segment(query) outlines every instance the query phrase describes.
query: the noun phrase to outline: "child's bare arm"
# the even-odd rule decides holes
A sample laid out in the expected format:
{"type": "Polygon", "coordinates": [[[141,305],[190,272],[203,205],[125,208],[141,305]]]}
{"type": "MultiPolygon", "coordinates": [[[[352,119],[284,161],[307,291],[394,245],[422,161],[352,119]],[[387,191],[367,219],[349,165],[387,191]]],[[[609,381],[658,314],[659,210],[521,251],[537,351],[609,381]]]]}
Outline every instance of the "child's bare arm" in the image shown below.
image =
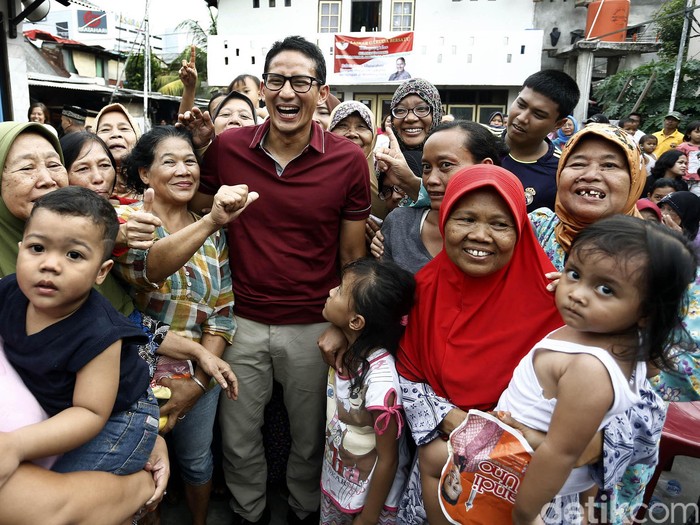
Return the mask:
{"type": "MultiPolygon", "coordinates": [[[[537,450],[546,437],[546,433],[532,429],[524,425],[513,418],[510,412],[499,411],[492,414],[502,422],[508,425],[521,433],[533,450],[537,450]]],[[[586,447],[574,466],[578,467],[594,463],[599,460],[602,453],[603,439],[603,431],[601,430],[595,434],[593,438],[586,447]]]]}
{"type": "Polygon", "coordinates": [[[541,510],[560,490],[580,456],[592,439],[606,412],[613,402],[613,388],[607,371],[602,363],[594,357],[586,354],[579,354],[572,359],[559,379],[557,387],[557,403],[546,438],[534,455],[518,492],[513,513],[513,524],[520,525],[536,523],[541,510]]]}
{"type": "Polygon", "coordinates": [[[114,343],[84,366],[77,374],[73,398],[73,406],[64,410],[45,421],[18,429],[10,434],[13,438],[13,450],[19,462],[44,457],[61,454],[74,449],[96,436],[102,429],[113,410],[119,383],[121,340],[114,343]]]}
{"type": "MultiPolygon", "coordinates": [[[[354,518],[353,525],[373,525],[379,523],[379,517],[387,498],[395,477],[398,464],[398,449],[399,443],[397,439],[398,433],[397,416],[392,414],[383,434],[376,433],[377,462],[373,472],[363,510],[354,518]]],[[[383,412],[373,411],[375,427],[377,419],[383,412]]],[[[395,401],[395,395],[391,395],[387,405],[392,406],[395,401]]]]}

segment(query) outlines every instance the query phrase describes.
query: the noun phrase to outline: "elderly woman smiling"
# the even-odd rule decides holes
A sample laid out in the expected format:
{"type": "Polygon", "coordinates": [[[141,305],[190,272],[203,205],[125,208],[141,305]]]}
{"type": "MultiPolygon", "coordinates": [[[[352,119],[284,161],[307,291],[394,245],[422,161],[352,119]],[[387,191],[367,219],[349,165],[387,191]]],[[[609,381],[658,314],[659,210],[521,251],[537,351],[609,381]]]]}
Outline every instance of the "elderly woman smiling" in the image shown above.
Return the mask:
{"type": "MultiPolygon", "coordinates": [[[[553,296],[547,292],[545,274],[553,269],[537,242],[528,221],[522,186],[516,177],[506,170],[494,165],[481,164],[463,169],[450,180],[440,210],[440,231],[444,240],[444,249],[416,275],[417,285],[416,305],[409,316],[408,326],[397,357],[397,369],[401,376],[405,413],[418,448],[422,490],[428,522],[434,525],[446,522],[437,499],[440,472],[448,456],[446,441],[440,438],[447,435],[462,422],[470,408],[491,409],[506,386],[517,363],[541,337],[563,324],[554,304],[553,296]],[[529,313],[510,316],[505,322],[502,313],[506,311],[529,313]]],[[[419,506],[415,500],[406,506],[419,506]]]]}
{"type": "MultiPolygon", "coordinates": [[[[563,150],[557,175],[557,194],[554,213],[544,208],[533,211],[530,216],[537,238],[555,267],[561,271],[573,238],[588,225],[610,215],[623,214],[641,217],[635,205],[642,192],[645,180],[641,166],[639,149],[628,134],[615,126],[604,124],[590,124],[573,136],[563,150]]],[[[596,469],[595,476],[603,485],[606,498],[605,508],[611,512],[611,523],[621,524],[630,520],[641,502],[646,484],[651,476],[656,459],[657,447],[665,416],[665,406],[654,390],[669,399],[678,400],[699,399],[698,387],[700,374],[698,341],[688,343],[688,348],[678,352],[676,373],[657,376],[643,393],[643,403],[634,407],[623,416],[617,417],[604,430],[603,459],[591,467],[596,469]],[[632,455],[620,454],[619,450],[630,450],[632,455]]],[[[691,333],[697,333],[696,325],[700,322],[697,305],[700,289],[697,282],[690,289],[691,304],[684,322],[691,333]]]]}
{"type": "MultiPolygon", "coordinates": [[[[49,521],[57,523],[121,523],[150,497],[152,502],[158,502],[168,481],[167,454],[157,471],[158,491],[153,494],[153,482],[146,472],[126,477],[94,472],[80,472],[67,475],[53,473],[32,465],[22,465],[0,489],[0,522],[20,524],[49,521]]],[[[69,184],[57,138],[41,124],[31,123],[6,122],[0,124],[0,277],[14,273],[18,248],[25,222],[36,199],[69,184]]],[[[39,419],[29,420],[28,397],[20,408],[12,404],[23,398],[18,394],[25,385],[7,380],[12,371],[8,369],[9,364],[3,360],[0,364],[0,379],[3,403],[0,407],[0,432],[14,430],[11,426],[18,416],[24,420],[16,426],[31,424],[39,419]]]]}
{"type": "MultiPolygon", "coordinates": [[[[201,218],[188,211],[187,206],[198,188],[200,172],[189,133],[171,126],[158,126],[142,136],[125,162],[128,186],[144,194],[144,202],[120,207],[119,214],[124,220],[137,210],[144,210],[157,216],[162,223],[155,231],[157,242],[148,250],[131,249],[117,258],[114,270],[130,287],[130,292],[141,311],[171,325],[172,331],[203,346],[209,353],[219,358],[226,344],[230,344],[235,330],[233,314],[233,295],[227,245],[221,228],[235,218],[244,205],[257,197],[248,194],[246,186],[223,186],[217,193],[211,211],[201,218]],[[150,192],[155,192],[151,203],[150,192]]],[[[158,380],[167,387],[183,382],[191,388],[186,399],[181,399],[184,409],[172,431],[173,440],[185,485],[185,494],[195,525],[205,524],[210,493],[213,464],[211,444],[219,390],[218,384],[210,388],[210,375],[198,366],[190,380],[158,380]]],[[[230,398],[237,397],[237,381],[232,375],[232,386],[227,392],[230,398]]]]}
{"type": "Polygon", "coordinates": [[[379,196],[379,188],[374,166],[374,156],[373,152],[377,138],[373,124],[374,116],[370,109],[362,103],[357,101],[344,101],[334,108],[330,117],[329,131],[337,135],[344,136],[361,148],[368,162],[370,177],[370,189],[372,201],[372,214],[382,219],[388,214],[386,204],[379,196]]]}

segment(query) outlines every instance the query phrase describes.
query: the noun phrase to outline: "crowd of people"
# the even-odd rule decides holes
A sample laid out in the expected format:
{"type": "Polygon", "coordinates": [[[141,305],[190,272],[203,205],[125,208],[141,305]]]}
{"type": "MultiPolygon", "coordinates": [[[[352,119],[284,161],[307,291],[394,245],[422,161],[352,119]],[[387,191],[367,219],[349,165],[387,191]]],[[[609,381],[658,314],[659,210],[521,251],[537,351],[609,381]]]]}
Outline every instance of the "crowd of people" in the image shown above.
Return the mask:
{"type": "Polygon", "coordinates": [[[700,399],[696,269],[700,247],[700,121],[691,121],[680,134],[681,113],[669,111],[661,131],[645,134],[641,115],[633,113],[612,124],[601,114],[579,123],[572,115],[580,95],[576,82],[562,71],[545,70],[529,75],[507,113],[495,112],[485,124],[445,118],[439,90],[427,80],[401,76],[387,115],[375,115],[360,101],[341,101],[330,93],[322,50],[300,37],[286,37],[269,48],[261,80],[246,73],[235,78],[225,92],[214,92],[206,112],[193,105],[197,79],[194,50],[179,72],[185,87],[177,126],[157,126],[143,134],[125,106],[110,103],[99,111],[92,130],[85,130],[85,110],[64,106],[60,141],[44,104],[32,103],[27,122],[0,123],[0,386],[0,523],[153,523],[169,481],[171,463],[177,466],[192,524],[205,525],[217,467],[221,469],[236,524],[268,524],[268,481],[280,475],[288,498],[287,524],[449,524],[445,507],[459,501],[458,478],[471,461],[457,462],[450,492],[440,485],[451,456],[448,439],[473,410],[490,411],[525,437],[534,452],[512,506],[512,523],[525,524],[632,523],[655,467],[667,401],[700,399]]]}

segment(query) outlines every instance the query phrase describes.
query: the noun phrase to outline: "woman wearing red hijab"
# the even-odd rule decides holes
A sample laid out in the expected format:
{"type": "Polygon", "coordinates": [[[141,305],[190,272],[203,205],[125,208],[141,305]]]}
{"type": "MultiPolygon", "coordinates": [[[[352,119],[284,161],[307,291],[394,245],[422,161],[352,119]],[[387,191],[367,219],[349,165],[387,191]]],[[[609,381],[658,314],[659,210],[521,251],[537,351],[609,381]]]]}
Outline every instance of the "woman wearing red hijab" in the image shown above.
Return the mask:
{"type": "Polygon", "coordinates": [[[537,241],[527,216],[523,187],[517,178],[505,169],[492,165],[476,165],[464,169],[450,180],[440,212],[440,230],[444,240],[443,250],[417,274],[417,299],[397,356],[397,368],[401,376],[405,412],[419,450],[422,490],[428,522],[432,525],[446,523],[437,499],[440,471],[448,456],[446,441],[436,438],[447,435],[464,420],[469,409],[491,410],[507,385],[518,362],[540,338],[563,324],[555,307],[553,295],[546,290],[547,280],[544,274],[555,270],[537,241]]]}

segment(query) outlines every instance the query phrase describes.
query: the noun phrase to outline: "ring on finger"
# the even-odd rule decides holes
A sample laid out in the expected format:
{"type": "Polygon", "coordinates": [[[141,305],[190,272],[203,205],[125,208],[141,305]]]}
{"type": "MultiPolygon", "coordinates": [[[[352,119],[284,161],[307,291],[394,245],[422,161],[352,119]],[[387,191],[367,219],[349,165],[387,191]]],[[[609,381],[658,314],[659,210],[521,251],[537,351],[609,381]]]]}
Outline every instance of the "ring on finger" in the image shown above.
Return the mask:
{"type": "Polygon", "coordinates": [[[178,419],[180,421],[185,419],[186,415],[187,414],[180,416],[176,419],[178,419]]]}

